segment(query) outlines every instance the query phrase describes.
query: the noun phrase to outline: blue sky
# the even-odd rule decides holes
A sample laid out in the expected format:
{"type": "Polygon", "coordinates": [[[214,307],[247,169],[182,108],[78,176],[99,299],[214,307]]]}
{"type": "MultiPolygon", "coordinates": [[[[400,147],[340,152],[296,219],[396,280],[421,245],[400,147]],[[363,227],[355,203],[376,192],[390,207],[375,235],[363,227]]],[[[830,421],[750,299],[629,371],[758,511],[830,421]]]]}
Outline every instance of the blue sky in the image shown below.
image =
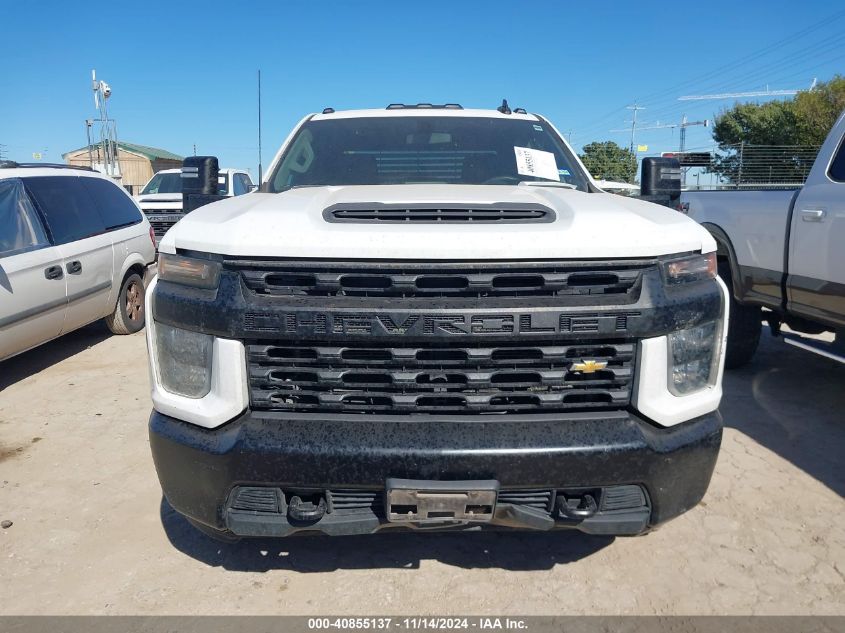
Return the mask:
{"type": "MultiPolygon", "coordinates": [[[[665,2],[469,2],[430,0],[414,3],[382,2],[133,2],[93,3],[4,1],[0,70],[0,141],[7,157],[22,161],[45,149],[44,160],[59,162],[63,152],[85,145],[84,120],[95,115],[89,81],[92,68],[114,88],[109,105],[120,139],[190,155],[194,142],[198,153],[219,155],[222,165],[257,170],[256,70],[262,68],[265,168],[291,127],[305,114],[330,106],[335,108],[382,107],[391,102],[456,102],[475,107],[496,107],[505,96],[512,105],[547,115],[566,135],[571,129],[575,146],[608,138],[627,146],[630,134],[608,130],[629,127],[626,105],[638,100],[648,108],[637,115],[647,123],[709,118],[732,101],[678,102],[680,95],[756,89],[806,87],[815,76],[822,80],[845,70],[845,10],[828,1],[707,2],[679,5],[665,2]]],[[[650,145],[649,153],[677,149],[677,130],[640,131],[636,141],[650,145]]],[[[707,129],[689,128],[687,147],[705,146],[711,142],[707,129]]]]}

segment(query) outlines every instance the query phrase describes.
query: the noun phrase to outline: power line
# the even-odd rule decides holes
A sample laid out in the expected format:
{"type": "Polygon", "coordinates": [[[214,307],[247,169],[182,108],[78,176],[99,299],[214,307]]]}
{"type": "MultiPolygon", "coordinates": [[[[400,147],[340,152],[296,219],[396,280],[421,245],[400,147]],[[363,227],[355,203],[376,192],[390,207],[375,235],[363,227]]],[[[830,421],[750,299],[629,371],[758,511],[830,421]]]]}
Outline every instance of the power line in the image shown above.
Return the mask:
{"type": "MultiPolygon", "coordinates": [[[[693,78],[647,95],[638,103],[649,104],[659,97],[678,92],[682,88],[694,85],[718,76],[723,77],[725,73],[762,58],[777,50],[782,50],[784,46],[826,27],[845,16],[845,10],[840,10],[788,36],[755,51],[693,78]]],[[[625,108],[619,107],[590,122],[579,130],[580,135],[588,135],[602,127],[604,121],[625,108]]],[[[838,40],[840,34],[836,34],[821,41],[799,50],[802,58],[816,53],[820,47],[838,40]]],[[[764,68],[776,65],[782,70],[782,57],[772,64],[766,64],[764,68]]],[[[673,110],[677,111],[677,107],[661,108],[658,112],[673,110]]],[[[792,66],[795,62],[795,52],[787,56],[792,58],[792,66]]],[[[760,68],[752,73],[759,75],[760,68]]],[[[735,76],[730,82],[738,81],[735,76]]],[[[721,87],[717,85],[716,90],[721,87]]],[[[823,52],[828,52],[826,48],[823,52]]]]}

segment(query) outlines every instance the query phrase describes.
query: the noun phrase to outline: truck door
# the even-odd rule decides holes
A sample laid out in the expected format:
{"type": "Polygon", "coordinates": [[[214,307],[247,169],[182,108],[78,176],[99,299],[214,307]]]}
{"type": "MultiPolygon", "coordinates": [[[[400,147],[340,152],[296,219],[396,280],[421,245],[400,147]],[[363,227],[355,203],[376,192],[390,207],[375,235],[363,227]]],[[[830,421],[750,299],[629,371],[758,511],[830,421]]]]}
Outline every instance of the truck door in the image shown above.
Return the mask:
{"type": "Polygon", "coordinates": [[[41,221],[24,188],[21,179],[0,180],[0,360],[56,337],[61,333],[66,309],[66,284],[63,262],[57,248],[50,244],[41,221]]]}
{"type": "Polygon", "coordinates": [[[837,327],[845,327],[845,141],[840,141],[831,161],[825,161],[824,156],[831,156],[829,144],[841,139],[845,130],[845,117],[834,129],[840,128],[839,134],[831,136],[822,148],[805,187],[800,191],[793,210],[790,237],[787,285],[787,307],[790,312],[837,327]]]}
{"type": "Polygon", "coordinates": [[[112,303],[111,296],[113,284],[113,249],[111,236],[107,231],[94,199],[83,186],[80,176],[47,176],[27,179],[26,185],[45,217],[54,241],[64,261],[68,301],[63,333],[69,332],[105,316],[112,303]]]}

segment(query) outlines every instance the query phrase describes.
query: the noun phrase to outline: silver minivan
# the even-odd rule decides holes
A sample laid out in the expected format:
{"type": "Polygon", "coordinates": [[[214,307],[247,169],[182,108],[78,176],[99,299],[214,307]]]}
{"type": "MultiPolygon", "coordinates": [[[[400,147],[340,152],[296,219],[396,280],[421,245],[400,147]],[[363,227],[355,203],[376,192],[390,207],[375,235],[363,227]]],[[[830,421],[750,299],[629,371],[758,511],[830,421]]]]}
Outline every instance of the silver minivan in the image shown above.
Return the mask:
{"type": "Polygon", "coordinates": [[[144,295],[145,282],[155,267],[155,245],[149,223],[133,199],[113,180],[92,170],[61,165],[24,165],[0,162],[0,361],[103,318],[113,334],[129,334],[143,329],[145,316],[144,295]]]}

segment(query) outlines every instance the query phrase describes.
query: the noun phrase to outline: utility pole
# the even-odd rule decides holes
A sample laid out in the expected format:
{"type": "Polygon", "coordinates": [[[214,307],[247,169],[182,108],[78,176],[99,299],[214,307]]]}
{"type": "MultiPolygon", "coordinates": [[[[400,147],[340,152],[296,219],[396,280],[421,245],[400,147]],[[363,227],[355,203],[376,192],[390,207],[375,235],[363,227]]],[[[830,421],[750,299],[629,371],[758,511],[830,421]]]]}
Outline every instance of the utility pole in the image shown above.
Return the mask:
{"type": "Polygon", "coordinates": [[[640,106],[636,103],[625,108],[633,111],[631,130],[630,151],[634,154],[634,145],[635,133],[637,121],[637,111],[647,109],[640,106]]]}
{"type": "Polygon", "coordinates": [[[262,153],[262,128],[261,105],[261,72],[259,68],[258,73],[258,175],[259,185],[260,187],[263,176],[262,153]]]}

